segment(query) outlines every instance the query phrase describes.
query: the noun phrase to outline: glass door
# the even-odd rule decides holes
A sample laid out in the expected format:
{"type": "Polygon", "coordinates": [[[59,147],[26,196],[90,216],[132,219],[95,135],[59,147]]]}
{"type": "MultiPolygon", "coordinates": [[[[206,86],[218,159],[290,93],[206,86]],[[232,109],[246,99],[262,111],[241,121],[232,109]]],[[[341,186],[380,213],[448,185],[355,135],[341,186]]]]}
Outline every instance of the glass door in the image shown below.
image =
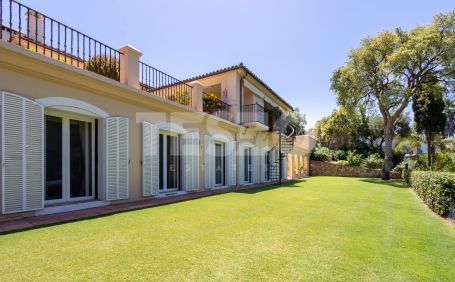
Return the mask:
{"type": "Polygon", "coordinates": [[[70,179],[70,198],[74,199],[75,198],[88,197],[92,196],[92,123],[90,122],[70,119],[69,121],[70,147],[69,145],[70,153],[69,159],[70,161],[69,171],[70,179]]]}
{"type": "Polygon", "coordinates": [[[164,133],[160,133],[159,138],[159,160],[160,164],[159,173],[159,186],[160,192],[164,192],[173,191],[179,190],[180,186],[180,169],[181,165],[180,146],[180,140],[178,134],[164,133]]]}
{"type": "Polygon", "coordinates": [[[246,183],[250,183],[251,182],[252,172],[252,163],[251,152],[251,148],[245,148],[244,151],[244,180],[246,183]]]}
{"type": "Polygon", "coordinates": [[[59,201],[63,200],[63,134],[63,119],[60,117],[45,115],[45,125],[46,129],[45,136],[45,142],[46,166],[45,199],[47,201],[59,201]]]}
{"type": "Polygon", "coordinates": [[[58,112],[48,111],[46,117],[46,138],[45,142],[46,150],[46,184],[45,199],[48,204],[55,203],[93,199],[94,191],[94,162],[95,158],[94,149],[95,144],[94,119],[82,116],[58,112]]]}
{"type": "Polygon", "coordinates": [[[223,143],[215,143],[215,185],[217,186],[221,186],[225,185],[225,152],[224,147],[225,147],[223,143]]]}

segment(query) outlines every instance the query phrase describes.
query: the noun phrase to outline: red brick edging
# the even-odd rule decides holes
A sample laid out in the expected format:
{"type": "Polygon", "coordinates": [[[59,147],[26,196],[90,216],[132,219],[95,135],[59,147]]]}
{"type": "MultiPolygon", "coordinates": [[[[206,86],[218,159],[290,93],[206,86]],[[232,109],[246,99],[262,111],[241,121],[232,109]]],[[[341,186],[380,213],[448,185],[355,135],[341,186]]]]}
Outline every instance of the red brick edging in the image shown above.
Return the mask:
{"type": "Polygon", "coordinates": [[[95,217],[144,208],[179,202],[194,199],[231,192],[245,190],[260,187],[264,187],[272,184],[268,183],[266,184],[253,185],[231,188],[217,189],[199,192],[196,192],[173,196],[143,200],[138,201],[115,204],[99,207],[90,208],[82,210],[72,211],[60,213],[36,216],[27,217],[0,222],[0,233],[10,232],[50,225],[95,217]]]}

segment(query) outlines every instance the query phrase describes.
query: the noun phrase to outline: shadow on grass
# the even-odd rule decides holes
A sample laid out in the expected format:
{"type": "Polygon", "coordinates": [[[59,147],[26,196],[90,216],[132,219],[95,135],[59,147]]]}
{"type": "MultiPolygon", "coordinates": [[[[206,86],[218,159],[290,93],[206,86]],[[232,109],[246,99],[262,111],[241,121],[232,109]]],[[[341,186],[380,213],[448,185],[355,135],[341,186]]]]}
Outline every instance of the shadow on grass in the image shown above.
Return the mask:
{"type": "Polygon", "coordinates": [[[361,179],[360,181],[368,183],[381,185],[386,186],[388,186],[392,188],[409,188],[405,186],[401,180],[383,180],[381,179],[373,178],[371,179],[361,179]]]}
{"type": "Polygon", "coordinates": [[[307,181],[303,179],[299,180],[295,180],[283,182],[281,185],[277,183],[276,184],[272,184],[268,186],[242,190],[236,191],[234,191],[234,193],[247,194],[255,194],[272,190],[280,188],[302,188],[304,187],[296,184],[300,183],[305,182],[307,181]]]}
{"type": "Polygon", "coordinates": [[[80,218],[76,218],[68,220],[64,220],[56,222],[43,224],[41,225],[28,227],[16,230],[4,231],[0,232],[0,238],[5,235],[24,232],[34,230],[55,226],[85,221],[109,217],[124,213],[137,211],[151,208],[170,205],[188,201],[196,200],[209,197],[230,193],[236,193],[253,194],[267,191],[279,188],[288,188],[290,187],[303,188],[303,186],[294,185],[298,183],[307,181],[302,179],[298,180],[289,181],[285,182],[280,185],[276,184],[272,184],[268,186],[265,186],[253,188],[247,188],[244,190],[235,190],[214,194],[201,195],[197,197],[186,199],[184,198],[169,202],[156,204],[155,205],[134,207],[129,209],[121,210],[113,210],[107,213],[103,214],[95,214],[80,218]]]}

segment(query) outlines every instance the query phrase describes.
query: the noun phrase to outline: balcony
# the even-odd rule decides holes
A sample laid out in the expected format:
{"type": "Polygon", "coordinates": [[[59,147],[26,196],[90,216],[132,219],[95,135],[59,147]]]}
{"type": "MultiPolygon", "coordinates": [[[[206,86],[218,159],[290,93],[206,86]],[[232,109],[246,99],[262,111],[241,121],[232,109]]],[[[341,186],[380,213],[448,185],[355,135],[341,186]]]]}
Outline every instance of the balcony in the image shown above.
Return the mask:
{"type": "MultiPolygon", "coordinates": [[[[0,40],[22,47],[30,51],[78,68],[87,70],[113,80],[127,84],[151,94],[188,106],[192,106],[192,87],[165,73],[136,60],[136,65],[139,70],[139,77],[129,78],[127,71],[120,71],[128,67],[134,66],[134,62],[129,65],[124,53],[109,46],[33,9],[14,0],[0,0],[0,40]]],[[[137,73],[137,71],[130,71],[130,73],[137,73]]]]}
{"type": "Polygon", "coordinates": [[[189,85],[157,69],[142,62],[139,62],[140,67],[139,76],[139,85],[142,90],[152,94],[177,103],[188,106],[192,106],[192,87],[189,85]]]}
{"type": "Polygon", "coordinates": [[[219,99],[216,95],[212,93],[208,93],[204,92],[203,95],[203,111],[205,112],[226,120],[233,122],[233,118],[232,109],[231,105],[228,104],[219,99]]]}
{"type": "Polygon", "coordinates": [[[117,50],[62,23],[52,18],[42,14],[14,0],[0,0],[0,40],[5,41],[29,50],[31,52],[37,53],[70,65],[93,72],[117,81],[120,81],[120,59],[121,53],[117,50]]]}
{"type": "Polygon", "coordinates": [[[264,107],[263,107],[257,103],[255,104],[244,105],[242,109],[242,124],[248,127],[254,127],[260,130],[266,131],[269,130],[268,121],[269,117],[268,112],[265,111],[264,107]]]}

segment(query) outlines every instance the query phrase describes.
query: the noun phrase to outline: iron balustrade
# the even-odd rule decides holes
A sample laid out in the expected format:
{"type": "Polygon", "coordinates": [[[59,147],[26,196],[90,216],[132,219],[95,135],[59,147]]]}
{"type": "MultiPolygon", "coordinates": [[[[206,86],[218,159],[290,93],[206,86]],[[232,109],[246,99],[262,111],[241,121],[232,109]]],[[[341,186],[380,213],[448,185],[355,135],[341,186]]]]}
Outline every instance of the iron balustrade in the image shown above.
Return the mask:
{"type": "Polygon", "coordinates": [[[242,123],[245,123],[258,122],[267,126],[269,125],[268,122],[268,113],[262,106],[257,103],[255,104],[244,105],[242,111],[242,123]]]}
{"type": "Polygon", "coordinates": [[[117,50],[58,21],[14,0],[0,0],[0,39],[25,48],[32,52],[38,53],[48,57],[79,68],[85,69],[115,80],[120,81],[120,57],[121,53],[117,50]]]}
{"type": "Polygon", "coordinates": [[[232,107],[231,106],[220,99],[214,94],[210,93],[205,93],[204,91],[203,96],[203,111],[224,119],[229,121],[233,121],[232,107]]]}
{"type": "Polygon", "coordinates": [[[188,106],[192,106],[192,86],[189,85],[147,64],[140,62],[140,67],[139,80],[141,89],[154,95],[188,106]]]}

